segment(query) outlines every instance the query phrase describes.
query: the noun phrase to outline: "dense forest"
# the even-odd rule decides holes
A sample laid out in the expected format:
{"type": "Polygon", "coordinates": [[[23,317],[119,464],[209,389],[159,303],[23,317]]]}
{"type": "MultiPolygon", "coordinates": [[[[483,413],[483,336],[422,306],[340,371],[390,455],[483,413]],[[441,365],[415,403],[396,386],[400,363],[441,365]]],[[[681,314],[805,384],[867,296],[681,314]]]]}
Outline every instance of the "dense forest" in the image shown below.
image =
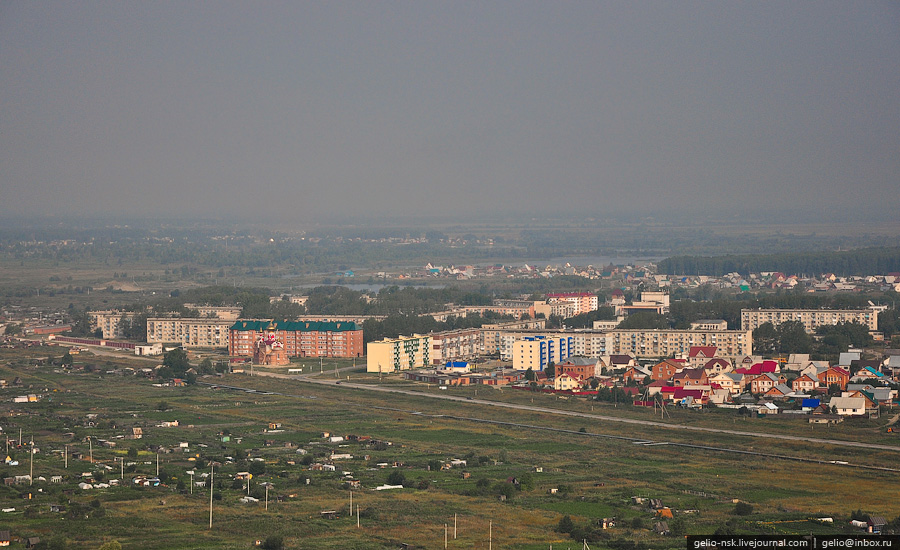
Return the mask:
{"type": "Polygon", "coordinates": [[[789,252],[774,254],[731,255],[717,256],[673,256],[658,263],[658,273],[673,275],[700,275],[719,276],[735,272],[747,277],[750,273],[769,272],[781,272],[787,274],[815,276],[830,272],[840,276],[882,275],[893,272],[900,272],[900,247],[861,248],[853,251],[812,252],[789,252]]]}

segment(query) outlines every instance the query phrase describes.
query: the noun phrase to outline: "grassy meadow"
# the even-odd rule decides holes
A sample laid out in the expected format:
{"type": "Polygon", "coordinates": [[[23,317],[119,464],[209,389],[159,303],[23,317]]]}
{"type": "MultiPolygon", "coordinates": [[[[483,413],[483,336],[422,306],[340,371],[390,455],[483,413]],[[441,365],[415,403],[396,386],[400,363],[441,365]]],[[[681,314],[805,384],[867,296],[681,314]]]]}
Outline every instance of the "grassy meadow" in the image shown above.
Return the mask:
{"type": "MultiPolygon", "coordinates": [[[[646,446],[610,436],[699,444],[810,459],[893,466],[900,453],[623,423],[451,401],[256,376],[232,375],[202,381],[258,389],[253,393],[206,386],[160,387],[147,378],[113,373],[121,366],[148,366],[134,358],[79,355],[75,361],[104,366],[99,374],[35,364],[35,358],[61,355],[61,349],[42,347],[25,350],[0,350],[0,380],[20,379],[23,386],[0,389],[3,434],[12,439],[9,455],[19,465],[0,464],[0,477],[24,476],[30,471],[28,448],[16,447],[20,428],[25,442],[35,440],[34,481],[0,486],[0,510],[0,528],[20,538],[38,536],[66,548],[97,548],[106,540],[118,540],[126,548],[249,548],[257,540],[280,535],[288,549],[337,549],[442,548],[447,524],[450,548],[487,548],[489,535],[494,548],[521,550],[580,547],[568,534],[555,531],[565,515],[600,548],[634,543],[645,548],[682,548],[682,538],[654,534],[654,512],[631,497],[658,498],[674,511],[675,521],[689,534],[708,534],[727,523],[739,533],[849,533],[849,514],[857,509],[892,519],[900,515],[900,503],[894,498],[898,473],[664,445],[646,446]],[[213,529],[209,528],[210,488],[191,484],[200,480],[214,462],[213,529]],[[76,485],[82,478],[100,482],[122,478],[120,487],[81,490],[76,485]],[[161,485],[139,488],[131,478],[156,475],[158,455],[161,485]],[[248,492],[260,502],[240,503],[248,488],[234,474],[255,471],[248,492]],[[363,436],[360,441],[329,442],[322,433],[363,436]],[[735,499],[752,504],[752,515],[734,516],[735,499]],[[14,395],[41,394],[37,403],[12,403],[14,395]],[[374,487],[400,479],[406,488],[378,491],[374,487]],[[598,520],[615,517],[617,527],[601,531],[598,520]],[[465,467],[436,468],[452,459],[467,460],[465,467]],[[334,462],[335,471],[310,470],[312,464],[334,462]],[[124,439],[134,426],[143,428],[143,439],[124,439]],[[349,513],[351,479],[360,483],[353,491],[354,515],[349,513]],[[810,520],[819,517],[835,517],[832,527],[810,520]],[[264,482],[271,483],[266,511],[264,482]],[[157,427],[163,422],[176,420],[178,427],[157,427]],[[329,520],[321,512],[334,510],[338,517],[329,520]],[[331,460],[333,452],[353,456],[331,460]],[[55,475],[64,476],[61,483],[48,482],[55,475]],[[497,424],[486,421],[513,422],[522,426],[497,424]],[[67,469],[62,451],[70,452],[67,469]]],[[[735,418],[730,411],[693,412],[674,410],[664,423],[866,441],[888,442],[878,423],[813,428],[796,421],[735,418]]],[[[653,411],[556,399],[548,395],[481,389],[476,397],[598,415],[661,420],[653,411]]],[[[444,394],[472,395],[472,388],[442,391],[388,377],[382,383],[444,394]]],[[[378,382],[363,372],[350,372],[350,382],[378,382]]]]}

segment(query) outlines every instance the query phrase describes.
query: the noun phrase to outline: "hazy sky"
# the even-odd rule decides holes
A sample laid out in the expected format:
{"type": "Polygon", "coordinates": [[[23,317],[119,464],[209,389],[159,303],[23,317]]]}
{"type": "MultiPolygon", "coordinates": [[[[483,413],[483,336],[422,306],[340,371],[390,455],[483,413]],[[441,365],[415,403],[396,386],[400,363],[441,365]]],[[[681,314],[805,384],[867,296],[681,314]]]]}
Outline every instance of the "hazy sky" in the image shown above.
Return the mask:
{"type": "Polygon", "coordinates": [[[0,215],[41,213],[293,217],[300,221],[364,215],[378,221],[406,215],[575,214],[711,209],[800,208],[841,216],[845,206],[864,202],[884,211],[900,212],[900,3],[891,1],[835,2],[525,2],[337,2],[0,2],[0,215]]]}

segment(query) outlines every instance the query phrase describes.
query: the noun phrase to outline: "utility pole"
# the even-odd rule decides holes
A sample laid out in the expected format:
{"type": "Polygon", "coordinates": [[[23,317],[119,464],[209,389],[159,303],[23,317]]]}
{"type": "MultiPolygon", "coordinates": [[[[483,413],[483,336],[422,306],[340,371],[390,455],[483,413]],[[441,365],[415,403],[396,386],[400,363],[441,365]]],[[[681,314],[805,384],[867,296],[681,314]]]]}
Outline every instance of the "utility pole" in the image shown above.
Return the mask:
{"type": "Polygon", "coordinates": [[[65,469],[69,468],[68,467],[68,445],[65,445],[64,458],[65,469]]]}
{"type": "Polygon", "coordinates": [[[156,476],[158,479],[159,475],[159,452],[157,451],[156,457],[157,455],[156,468],[156,476]]]}
{"type": "Polygon", "coordinates": [[[267,512],[268,508],[268,498],[269,484],[267,483],[265,487],[265,509],[267,512]]]}
{"type": "Polygon", "coordinates": [[[209,520],[209,529],[212,529],[213,517],[213,501],[214,483],[213,485],[214,477],[214,466],[215,465],[211,464],[210,481],[209,485],[210,491],[210,497],[209,520]]]}
{"type": "Polygon", "coordinates": [[[30,465],[30,476],[29,485],[33,485],[33,463],[34,449],[34,445],[33,436],[30,443],[31,447],[31,449],[30,456],[31,454],[30,465]]]}
{"type": "Polygon", "coordinates": [[[193,492],[193,488],[194,484],[193,479],[194,473],[193,469],[190,473],[191,480],[190,493],[192,496],[193,492]]]}
{"type": "Polygon", "coordinates": [[[455,512],[454,517],[454,530],[453,539],[456,540],[457,538],[457,515],[455,512]]]}
{"type": "Polygon", "coordinates": [[[93,465],[94,460],[93,459],[92,445],[92,441],[90,436],[88,436],[89,445],[90,461],[93,465]]]}

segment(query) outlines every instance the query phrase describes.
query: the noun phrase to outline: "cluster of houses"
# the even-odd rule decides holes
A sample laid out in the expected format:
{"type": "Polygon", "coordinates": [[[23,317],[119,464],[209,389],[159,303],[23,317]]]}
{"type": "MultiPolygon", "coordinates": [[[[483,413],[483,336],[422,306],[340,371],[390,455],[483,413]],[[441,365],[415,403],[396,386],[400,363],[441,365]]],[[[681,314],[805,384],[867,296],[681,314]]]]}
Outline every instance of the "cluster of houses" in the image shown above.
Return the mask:
{"type": "Polygon", "coordinates": [[[812,276],[787,275],[781,272],[763,272],[743,274],[734,272],[719,276],[702,275],[680,276],[656,273],[656,265],[652,263],[616,266],[612,265],[597,267],[592,265],[580,266],[567,263],[563,265],[506,265],[502,264],[484,265],[451,265],[445,266],[428,263],[422,269],[402,273],[394,276],[401,279],[412,278],[447,278],[461,280],[484,278],[550,278],[563,275],[578,276],[593,280],[618,280],[627,285],[649,284],[662,289],[675,287],[694,288],[704,285],[748,291],[752,289],[804,289],[810,292],[838,291],[889,290],[900,292],[900,273],[893,272],[882,275],[848,276],[844,277],[829,273],[812,276]]]}
{"type": "Polygon", "coordinates": [[[474,373],[466,362],[449,362],[443,367],[404,373],[408,380],[437,384],[442,387],[475,384],[511,387],[579,395],[593,395],[603,388],[619,388],[638,404],[665,403],[693,408],[711,405],[730,407],[760,406],[760,412],[769,414],[787,410],[847,416],[875,415],[881,406],[891,406],[897,399],[896,381],[900,374],[900,354],[883,361],[862,359],[859,350],[841,354],[837,365],[811,360],[808,355],[792,354],[786,361],[766,360],[759,356],[718,357],[716,346],[693,346],[685,357],[664,359],[654,364],[641,365],[630,355],[613,355],[597,358],[571,357],[544,371],[519,371],[508,369],[474,373]]]}

